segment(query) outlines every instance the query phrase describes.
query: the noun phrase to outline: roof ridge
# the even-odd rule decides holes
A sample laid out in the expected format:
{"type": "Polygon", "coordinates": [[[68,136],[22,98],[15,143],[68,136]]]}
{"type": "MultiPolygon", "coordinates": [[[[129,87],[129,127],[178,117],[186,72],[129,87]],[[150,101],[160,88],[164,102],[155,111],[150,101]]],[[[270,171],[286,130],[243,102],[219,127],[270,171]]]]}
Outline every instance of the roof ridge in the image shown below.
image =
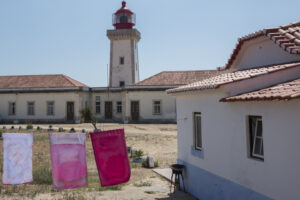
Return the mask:
{"type": "Polygon", "coordinates": [[[277,28],[272,28],[262,29],[238,38],[238,41],[226,64],[224,69],[229,69],[233,63],[244,43],[245,42],[252,39],[262,36],[266,36],[268,38],[276,44],[281,48],[282,48],[287,52],[291,54],[300,54],[300,50],[296,51],[291,50],[291,47],[289,50],[287,47],[280,45],[282,44],[277,44],[276,40],[273,40],[271,36],[270,38],[268,35],[270,33],[276,32],[280,29],[286,29],[297,26],[300,26],[300,21],[297,22],[288,24],[288,25],[276,27],[277,28]]]}
{"type": "Polygon", "coordinates": [[[169,71],[163,71],[159,73],[172,72],[192,72],[207,71],[219,71],[216,69],[209,69],[207,70],[181,70],[171,71],[167,70],[169,71]]]}
{"type": "Polygon", "coordinates": [[[31,75],[0,75],[0,77],[21,77],[36,76],[55,76],[64,75],[62,74],[35,74],[31,75]]]}
{"type": "Polygon", "coordinates": [[[288,69],[300,66],[300,61],[296,62],[292,62],[280,64],[276,64],[267,66],[261,66],[261,67],[242,70],[220,74],[214,77],[207,78],[203,80],[194,82],[174,89],[167,90],[167,93],[174,93],[195,90],[212,89],[217,88],[223,85],[229,84],[233,82],[243,81],[243,80],[255,77],[262,76],[266,74],[269,74],[288,69]],[[239,76],[245,74],[243,78],[239,76]],[[257,70],[262,69],[261,72],[257,70]],[[225,78],[224,81],[220,79],[225,78]],[[252,70],[252,75],[251,73],[252,70]],[[221,76],[226,76],[224,77],[221,76]]]}
{"type": "Polygon", "coordinates": [[[63,77],[72,84],[76,87],[78,87],[77,83],[78,83],[85,87],[90,87],[80,82],[75,80],[68,76],[63,74],[60,75],[63,77]]]}

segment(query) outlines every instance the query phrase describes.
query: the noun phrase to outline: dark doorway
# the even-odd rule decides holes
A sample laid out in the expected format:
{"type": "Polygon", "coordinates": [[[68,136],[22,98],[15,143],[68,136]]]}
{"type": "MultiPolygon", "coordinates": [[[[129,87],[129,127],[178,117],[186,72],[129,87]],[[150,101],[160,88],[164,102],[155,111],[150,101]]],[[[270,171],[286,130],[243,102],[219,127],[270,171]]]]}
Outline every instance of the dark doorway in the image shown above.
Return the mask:
{"type": "Polygon", "coordinates": [[[131,101],[131,117],[132,121],[138,121],[139,119],[139,101],[131,101]]]}
{"type": "Polygon", "coordinates": [[[74,121],[74,102],[67,102],[67,121],[74,121]]]}
{"type": "Polygon", "coordinates": [[[112,102],[111,101],[107,101],[106,103],[105,101],[105,119],[112,119],[112,102]]]}

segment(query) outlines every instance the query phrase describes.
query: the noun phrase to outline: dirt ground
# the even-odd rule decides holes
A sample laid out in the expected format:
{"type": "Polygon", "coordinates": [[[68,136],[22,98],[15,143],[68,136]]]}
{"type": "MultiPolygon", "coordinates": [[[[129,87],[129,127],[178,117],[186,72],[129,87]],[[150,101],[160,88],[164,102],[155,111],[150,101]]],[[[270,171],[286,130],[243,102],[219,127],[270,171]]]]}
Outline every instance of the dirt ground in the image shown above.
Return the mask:
{"type": "MultiPolygon", "coordinates": [[[[33,163],[33,171],[34,183],[15,186],[0,186],[0,199],[6,199],[10,200],[15,199],[54,199],[58,200],[63,199],[71,200],[76,199],[82,200],[83,199],[131,200],[146,200],[155,199],[159,200],[172,199],[184,199],[188,200],[196,199],[189,195],[181,192],[177,192],[169,196],[170,183],[152,171],[151,169],[143,168],[140,163],[135,163],[131,162],[131,177],[129,182],[118,186],[108,187],[104,188],[100,186],[96,164],[94,158],[91,142],[89,137],[87,137],[86,145],[86,149],[88,173],[88,179],[89,183],[87,187],[77,188],[78,189],[58,190],[53,188],[52,184],[51,165],[49,149],[48,131],[49,125],[33,125],[33,130],[26,130],[26,125],[8,125],[4,125],[7,130],[3,130],[3,125],[0,125],[0,131],[5,132],[34,132],[33,163]],[[14,126],[15,130],[11,130],[11,126],[14,126]],[[40,126],[41,130],[37,130],[37,126],[40,126]]],[[[163,168],[167,167],[171,164],[176,163],[177,151],[177,127],[173,124],[110,124],[106,123],[97,125],[102,130],[107,130],[121,128],[125,129],[126,140],[127,146],[134,147],[143,151],[145,156],[150,155],[154,157],[155,161],[158,161],[158,168],[163,168]]],[[[56,124],[51,126],[56,133],[60,126],[68,132],[73,127],[77,132],[81,132],[83,128],[88,132],[93,130],[92,124],[56,124]]],[[[2,178],[2,167],[3,163],[2,146],[2,140],[0,143],[0,178],[2,178]]]]}

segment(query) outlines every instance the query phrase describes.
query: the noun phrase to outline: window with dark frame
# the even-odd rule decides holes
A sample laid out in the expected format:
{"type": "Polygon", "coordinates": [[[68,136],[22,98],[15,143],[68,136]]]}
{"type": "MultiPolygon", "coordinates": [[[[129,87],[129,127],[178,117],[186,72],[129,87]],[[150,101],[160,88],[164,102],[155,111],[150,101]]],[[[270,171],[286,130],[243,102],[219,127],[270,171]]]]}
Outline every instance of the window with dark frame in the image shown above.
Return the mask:
{"type": "Polygon", "coordinates": [[[250,157],[262,160],[264,160],[263,138],[263,132],[262,117],[260,116],[249,116],[248,121],[249,119],[249,137],[250,153],[249,151],[250,157]]]}
{"type": "Polygon", "coordinates": [[[34,102],[27,102],[27,115],[34,115],[35,113],[34,106],[34,102]]]}
{"type": "Polygon", "coordinates": [[[16,113],[16,103],[14,102],[9,102],[9,107],[8,114],[11,115],[15,115],[16,113]]]}
{"type": "Polygon", "coordinates": [[[101,110],[101,107],[100,96],[96,96],[95,99],[95,112],[96,114],[100,114],[101,110]]]}
{"type": "Polygon", "coordinates": [[[194,132],[194,146],[195,150],[202,150],[202,132],[201,127],[202,129],[201,122],[201,113],[199,112],[194,112],[193,115],[194,132]]]}
{"type": "Polygon", "coordinates": [[[117,102],[117,113],[122,113],[122,102],[117,102]]]}
{"type": "Polygon", "coordinates": [[[124,57],[120,57],[120,65],[123,65],[124,63],[124,57]]]}
{"type": "Polygon", "coordinates": [[[153,103],[153,114],[156,115],[160,115],[161,113],[161,101],[159,100],[154,100],[153,103]]]}
{"type": "Polygon", "coordinates": [[[49,101],[51,102],[47,102],[47,115],[51,116],[54,115],[54,101],[49,101]]]}
{"type": "Polygon", "coordinates": [[[124,87],[125,86],[125,82],[124,81],[120,81],[119,84],[120,87],[124,87]]]}

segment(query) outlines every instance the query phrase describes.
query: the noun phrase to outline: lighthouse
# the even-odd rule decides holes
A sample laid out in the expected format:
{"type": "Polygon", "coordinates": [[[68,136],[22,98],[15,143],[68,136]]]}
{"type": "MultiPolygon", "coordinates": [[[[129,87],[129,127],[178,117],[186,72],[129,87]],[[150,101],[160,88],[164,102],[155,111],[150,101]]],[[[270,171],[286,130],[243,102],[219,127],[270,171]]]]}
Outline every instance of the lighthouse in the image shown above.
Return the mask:
{"type": "Polygon", "coordinates": [[[126,7],[126,2],[122,0],[122,7],[116,11],[113,15],[112,24],[114,26],[114,30],[107,30],[107,36],[110,40],[110,66],[109,83],[109,87],[123,87],[128,85],[132,85],[139,81],[139,73],[138,50],[138,43],[141,37],[139,31],[134,28],[136,21],[136,17],[134,13],[130,9],[126,7]]]}

